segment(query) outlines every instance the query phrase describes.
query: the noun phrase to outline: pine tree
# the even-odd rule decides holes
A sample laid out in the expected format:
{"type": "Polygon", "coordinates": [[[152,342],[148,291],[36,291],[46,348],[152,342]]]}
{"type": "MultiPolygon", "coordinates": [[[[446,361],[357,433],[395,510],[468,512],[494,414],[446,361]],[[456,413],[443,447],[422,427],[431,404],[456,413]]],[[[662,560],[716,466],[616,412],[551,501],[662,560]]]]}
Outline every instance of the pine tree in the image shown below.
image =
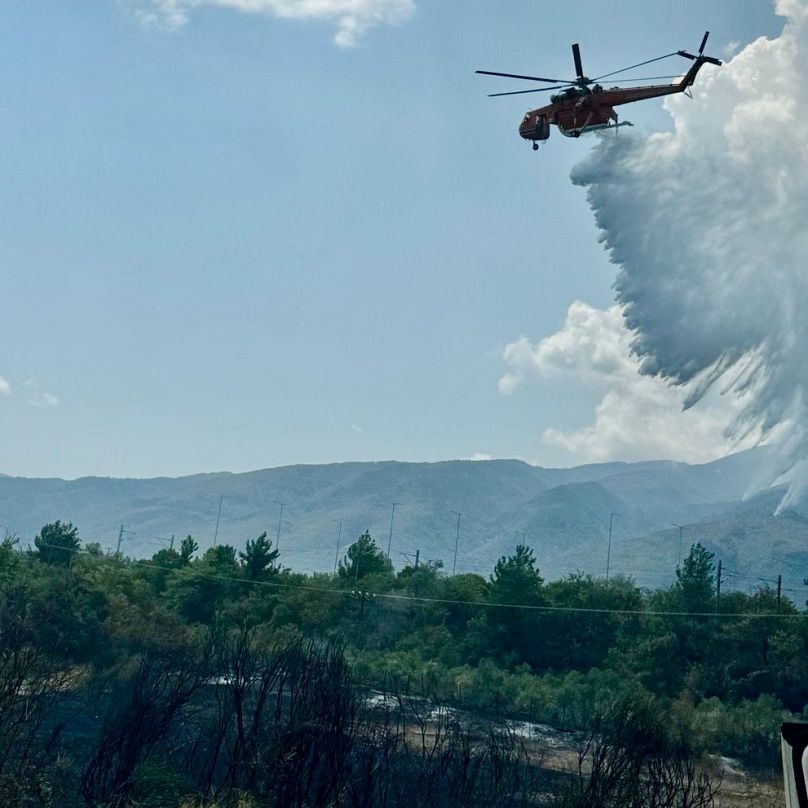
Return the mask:
{"type": "Polygon", "coordinates": [[[263,532],[256,540],[247,540],[245,551],[239,553],[241,564],[246,576],[250,580],[259,580],[277,571],[274,563],[280,552],[276,549],[272,550],[272,541],[267,539],[267,533],[263,532]]]}
{"type": "Polygon", "coordinates": [[[367,530],[365,531],[354,544],[350,546],[345,557],[339,564],[339,577],[348,582],[360,579],[370,575],[377,574],[392,573],[392,565],[383,552],[377,546],[367,530]]]}
{"type": "Polygon", "coordinates": [[[710,611],[714,608],[715,588],[715,579],[714,554],[706,550],[700,543],[695,543],[681,565],[676,571],[676,582],[674,589],[678,597],[679,606],[682,611],[703,613],[710,611]]]}
{"type": "Polygon", "coordinates": [[[70,565],[75,554],[79,550],[81,545],[77,528],[70,523],[61,523],[58,519],[55,523],[51,523],[44,526],[34,540],[41,561],[48,564],[66,566],[70,565]]]}

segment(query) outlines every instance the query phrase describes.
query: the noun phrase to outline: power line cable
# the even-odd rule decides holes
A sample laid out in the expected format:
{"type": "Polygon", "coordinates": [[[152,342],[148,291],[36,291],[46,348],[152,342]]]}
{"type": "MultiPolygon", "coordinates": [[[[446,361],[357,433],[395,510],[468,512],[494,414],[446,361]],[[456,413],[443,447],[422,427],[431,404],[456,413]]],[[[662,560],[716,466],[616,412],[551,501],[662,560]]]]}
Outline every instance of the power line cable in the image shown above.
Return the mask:
{"type": "MultiPolygon", "coordinates": [[[[646,617],[670,617],[685,618],[704,617],[730,619],[808,619],[808,613],[781,613],[739,612],[732,613],[718,612],[696,612],[581,607],[554,605],[539,605],[504,603],[495,603],[488,601],[471,601],[456,599],[422,597],[410,595],[364,591],[364,595],[377,599],[392,601],[464,606],[484,608],[526,610],[543,613],[559,612],[577,614],[592,614],[646,617]]],[[[315,592],[323,594],[329,594],[354,596],[357,590],[337,589],[268,581],[260,581],[243,578],[202,573],[188,567],[180,568],[157,564],[149,560],[139,560],[133,564],[176,573],[180,573],[187,570],[188,574],[201,578],[250,585],[315,592]]],[[[61,547],[57,545],[41,544],[40,547],[50,547],[64,551],[90,556],[99,560],[97,556],[84,550],[61,547]]]]}

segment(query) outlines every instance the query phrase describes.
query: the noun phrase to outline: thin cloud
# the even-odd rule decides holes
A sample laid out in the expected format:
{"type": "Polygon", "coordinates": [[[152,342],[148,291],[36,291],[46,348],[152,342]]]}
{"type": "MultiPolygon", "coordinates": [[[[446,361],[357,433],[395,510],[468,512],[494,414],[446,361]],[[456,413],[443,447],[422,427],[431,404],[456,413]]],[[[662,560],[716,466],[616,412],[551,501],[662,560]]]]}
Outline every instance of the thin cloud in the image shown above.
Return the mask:
{"type": "Polygon", "coordinates": [[[220,8],[290,20],[330,22],[336,26],[334,41],[340,47],[353,47],[369,29],[383,25],[395,25],[404,22],[413,14],[415,7],[413,0],[121,0],[143,24],[157,26],[167,30],[178,30],[188,22],[193,12],[203,7],[220,8]]]}
{"type": "Polygon", "coordinates": [[[0,376],[0,396],[10,395],[11,391],[11,385],[7,380],[0,376]]]}
{"type": "Polygon", "coordinates": [[[53,408],[59,406],[60,402],[59,398],[55,395],[49,392],[42,391],[38,383],[34,379],[30,379],[23,382],[23,388],[27,391],[29,396],[28,403],[30,406],[38,408],[53,408]]]}
{"type": "Polygon", "coordinates": [[[53,408],[59,406],[60,402],[59,398],[55,395],[47,392],[38,392],[33,395],[29,401],[29,404],[34,407],[41,408],[53,408]]]}

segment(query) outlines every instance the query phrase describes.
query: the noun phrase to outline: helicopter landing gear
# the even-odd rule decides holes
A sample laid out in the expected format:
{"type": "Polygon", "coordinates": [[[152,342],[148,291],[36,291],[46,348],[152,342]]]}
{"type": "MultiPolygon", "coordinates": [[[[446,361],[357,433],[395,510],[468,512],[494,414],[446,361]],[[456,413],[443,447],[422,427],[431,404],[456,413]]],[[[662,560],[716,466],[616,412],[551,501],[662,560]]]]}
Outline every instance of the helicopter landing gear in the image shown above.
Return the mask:
{"type": "Polygon", "coordinates": [[[532,145],[533,150],[536,151],[539,149],[539,145],[538,143],[534,141],[532,145]]]}

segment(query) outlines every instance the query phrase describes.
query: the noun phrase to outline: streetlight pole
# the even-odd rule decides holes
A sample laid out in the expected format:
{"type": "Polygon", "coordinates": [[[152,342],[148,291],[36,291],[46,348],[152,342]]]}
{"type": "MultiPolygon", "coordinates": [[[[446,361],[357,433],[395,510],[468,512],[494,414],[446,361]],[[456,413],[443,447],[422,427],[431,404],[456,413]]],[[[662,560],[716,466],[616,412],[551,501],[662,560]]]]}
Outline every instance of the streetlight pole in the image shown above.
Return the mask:
{"type": "Polygon", "coordinates": [[[387,552],[388,561],[391,556],[391,548],[393,533],[393,527],[394,519],[396,508],[400,503],[393,502],[392,505],[388,543],[387,552]]]}
{"type": "Polygon", "coordinates": [[[456,534],[456,538],[454,552],[454,556],[452,574],[454,576],[456,571],[456,567],[458,551],[460,532],[461,516],[462,516],[461,512],[452,511],[450,512],[457,515],[456,534]]]}
{"type": "Polygon", "coordinates": [[[277,530],[276,539],[276,550],[280,549],[279,548],[279,543],[281,532],[282,520],[284,508],[286,503],[275,501],[280,507],[280,511],[277,530]]]}
{"type": "Polygon", "coordinates": [[[334,573],[336,576],[338,567],[339,551],[341,538],[342,524],[342,520],[337,520],[339,525],[335,556],[334,573]]]}
{"type": "Polygon", "coordinates": [[[670,523],[674,526],[678,528],[679,532],[678,552],[677,567],[678,569],[681,565],[682,555],[682,544],[683,526],[676,523],[670,523]]]}
{"type": "Polygon", "coordinates": [[[610,564],[611,548],[612,540],[613,520],[614,516],[619,516],[620,514],[613,511],[610,515],[609,527],[608,546],[607,554],[606,577],[606,581],[610,580],[609,579],[610,571],[610,564]]]}
{"type": "Polygon", "coordinates": [[[224,495],[220,495],[216,524],[214,538],[213,543],[213,547],[216,547],[217,543],[222,506],[224,495]]]}

